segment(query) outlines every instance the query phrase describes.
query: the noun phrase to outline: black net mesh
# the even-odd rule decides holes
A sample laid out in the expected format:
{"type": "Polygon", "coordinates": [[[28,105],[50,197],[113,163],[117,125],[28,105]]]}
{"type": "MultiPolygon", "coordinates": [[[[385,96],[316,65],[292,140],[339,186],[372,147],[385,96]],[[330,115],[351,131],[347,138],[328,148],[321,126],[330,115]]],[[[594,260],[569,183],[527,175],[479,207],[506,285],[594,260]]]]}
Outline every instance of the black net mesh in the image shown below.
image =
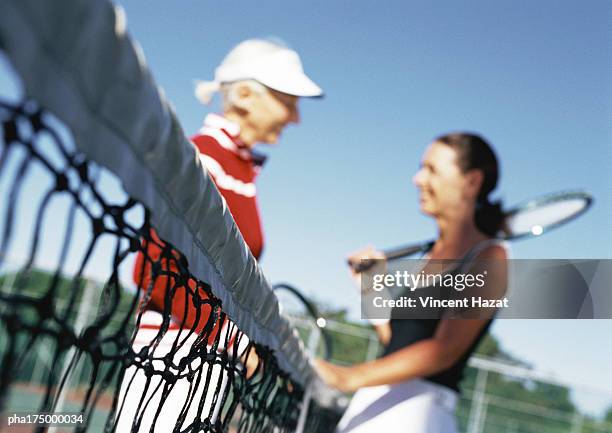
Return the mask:
{"type": "MultiPolygon", "coordinates": [[[[136,201],[122,194],[120,186],[106,171],[84,158],[60,123],[32,101],[15,104],[0,103],[2,143],[0,159],[0,411],[27,410],[39,412],[70,411],[84,414],[83,422],[74,426],[74,431],[272,432],[293,431],[297,422],[303,390],[278,368],[272,351],[251,341],[228,318],[207,284],[192,277],[186,257],[170,245],[160,240],[151,226],[148,211],[136,201]]],[[[45,425],[31,426],[32,431],[45,431],[45,425]]]]}

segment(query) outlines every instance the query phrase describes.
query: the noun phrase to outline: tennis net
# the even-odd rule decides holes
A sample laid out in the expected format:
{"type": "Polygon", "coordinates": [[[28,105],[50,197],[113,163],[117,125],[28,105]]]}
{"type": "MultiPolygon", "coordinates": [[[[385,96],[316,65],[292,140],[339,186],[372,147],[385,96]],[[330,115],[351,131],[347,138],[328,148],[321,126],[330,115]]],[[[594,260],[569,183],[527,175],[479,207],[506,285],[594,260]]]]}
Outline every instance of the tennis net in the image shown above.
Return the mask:
{"type": "MultiPolygon", "coordinates": [[[[253,432],[315,430],[316,417],[304,418],[303,404],[314,375],[296,333],[279,313],[277,301],[211,181],[199,163],[195,149],[186,139],[170,106],[156,86],[139,50],[126,33],[123,14],[106,1],[59,0],[55,2],[8,0],[0,17],[0,47],[19,75],[26,97],[0,102],[1,143],[0,166],[0,372],[0,410],[6,414],[15,408],[43,413],[70,411],[84,415],[73,427],[75,431],[253,432]],[[164,284],[164,294],[153,309],[152,289],[164,284]],[[14,397],[21,392],[30,406],[19,406],[14,397]],[[184,315],[175,314],[177,298],[183,304],[184,315]],[[136,255],[136,284],[131,281],[136,255]]],[[[38,425],[33,430],[44,431],[49,425],[38,425]]]]}

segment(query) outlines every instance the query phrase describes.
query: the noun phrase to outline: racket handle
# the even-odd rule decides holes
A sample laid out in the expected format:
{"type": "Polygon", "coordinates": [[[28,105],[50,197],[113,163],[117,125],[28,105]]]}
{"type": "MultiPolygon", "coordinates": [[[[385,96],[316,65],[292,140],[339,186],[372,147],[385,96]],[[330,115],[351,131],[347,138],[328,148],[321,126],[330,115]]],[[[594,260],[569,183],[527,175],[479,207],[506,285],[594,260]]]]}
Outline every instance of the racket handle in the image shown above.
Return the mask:
{"type": "MultiPolygon", "coordinates": [[[[429,250],[433,245],[435,241],[430,241],[422,243],[405,246],[383,251],[386,260],[394,260],[406,257],[429,250]]],[[[371,268],[375,264],[377,259],[365,259],[358,262],[354,262],[350,260],[347,261],[349,266],[357,273],[363,272],[371,268]]]]}
{"type": "Polygon", "coordinates": [[[405,246],[389,250],[384,251],[385,257],[389,260],[393,260],[402,258],[427,251],[433,247],[435,241],[428,241],[415,245],[405,246]]]}
{"type": "Polygon", "coordinates": [[[354,262],[349,259],[348,261],[347,259],[347,264],[352,268],[354,272],[359,273],[363,272],[371,268],[375,263],[377,259],[363,259],[358,262],[354,262]]]}

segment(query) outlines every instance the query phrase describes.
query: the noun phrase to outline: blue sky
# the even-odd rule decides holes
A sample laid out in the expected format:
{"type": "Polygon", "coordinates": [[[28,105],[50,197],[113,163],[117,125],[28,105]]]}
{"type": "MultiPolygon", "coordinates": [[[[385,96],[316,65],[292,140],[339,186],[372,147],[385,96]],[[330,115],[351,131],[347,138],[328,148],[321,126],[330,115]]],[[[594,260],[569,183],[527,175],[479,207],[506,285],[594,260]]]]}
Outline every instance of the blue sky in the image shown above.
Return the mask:
{"type": "MultiPolygon", "coordinates": [[[[327,91],[326,99],[301,101],[302,125],[287,130],[277,148],[263,150],[271,156],[257,183],[267,242],[262,264],[271,281],[291,281],[325,303],[357,310],[358,300],[342,263],[347,252],[369,244],[385,248],[434,236],[434,225],[416,210],[416,191],[410,183],[424,147],[434,137],[449,130],[466,129],[483,133],[497,148],[503,169],[497,196],[512,204],[537,195],[564,189],[584,189],[596,195],[596,206],[580,220],[540,239],[513,244],[515,258],[612,258],[611,192],[612,86],[611,30],[612,4],[600,0],[588,3],[548,1],[528,2],[325,1],[307,2],[231,2],[224,6],[199,0],[174,5],[167,2],[123,2],[132,34],[141,43],[156,78],[174,104],[187,134],[196,132],[206,111],[192,96],[191,79],[211,79],[213,70],[232,45],[252,36],[279,36],[301,53],[307,73],[327,91]]],[[[580,322],[498,321],[493,330],[508,350],[532,362],[538,368],[572,380],[607,388],[612,405],[611,343],[612,321],[580,322]]],[[[605,399],[585,393],[577,398],[595,412],[602,407],[605,399]]]]}
{"type": "MultiPolygon", "coordinates": [[[[612,258],[611,150],[612,128],[612,3],[604,0],[581,2],[558,1],[374,2],[344,0],[295,2],[270,1],[217,3],[201,0],[174,2],[157,0],[148,2],[124,1],[130,32],[142,46],[156,80],[172,102],[188,136],[198,130],[205,112],[219,108],[201,106],[193,96],[192,79],[211,79],[214,69],[228,50],[243,39],[256,36],[278,36],[301,53],[307,73],[327,91],[326,99],[301,101],[302,125],[288,129],[275,149],[262,149],[271,156],[258,181],[260,206],[267,240],[262,265],[270,281],[290,281],[326,304],[357,310],[358,300],[344,266],[345,254],[365,245],[388,247],[435,236],[433,223],[418,212],[416,193],[411,181],[423,149],[434,136],[453,130],[479,131],[493,143],[502,165],[502,177],[496,195],[509,205],[542,194],[565,189],[585,189],[597,198],[593,209],[577,221],[539,239],[514,243],[513,255],[518,258],[612,258]]],[[[576,396],[584,407],[596,412],[612,402],[611,341],[612,321],[506,321],[497,321],[492,331],[509,351],[532,362],[539,369],[607,391],[609,401],[586,393],[576,396]]]]}

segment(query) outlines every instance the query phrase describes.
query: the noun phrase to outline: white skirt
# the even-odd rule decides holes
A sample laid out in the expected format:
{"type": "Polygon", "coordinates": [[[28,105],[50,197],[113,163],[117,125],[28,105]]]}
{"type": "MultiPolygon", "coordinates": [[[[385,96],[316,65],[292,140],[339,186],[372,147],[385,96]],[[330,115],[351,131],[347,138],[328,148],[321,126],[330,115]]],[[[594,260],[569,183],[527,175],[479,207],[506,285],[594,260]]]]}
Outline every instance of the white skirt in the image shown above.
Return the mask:
{"type": "MultiPolygon", "coordinates": [[[[207,418],[214,423],[219,417],[222,404],[221,396],[226,390],[228,379],[228,371],[218,364],[204,366],[198,357],[190,363],[191,370],[200,370],[200,382],[197,388],[185,378],[177,380],[166,399],[162,400],[163,388],[168,385],[161,375],[153,375],[148,379],[142,369],[132,365],[126,370],[121,387],[117,411],[121,410],[116,421],[115,433],[127,433],[132,431],[132,427],[135,417],[141,421],[137,432],[149,432],[155,419],[154,433],[171,433],[177,423],[181,413],[186,414],[181,430],[193,423],[196,418],[203,420],[207,418]],[[205,395],[204,390],[208,381],[209,385],[205,395]]],[[[179,337],[179,329],[169,329],[164,335],[151,355],[154,358],[160,358],[174,350],[173,360],[176,365],[188,355],[197,337],[194,333],[186,339],[188,332],[183,330],[179,337]],[[176,339],[180,338],[181,345],[176,345],[176,339]]],[[[156,312],[148,311],[142,315],[141,326],[138,330],[133,345],[133,349],[137,354],[144,346],[149,346],[159,333],[155,326],[162,323],[162,315],[156,312]]],[[[167,370],[163,360],[157,359],[151,362],[155,370],[161,372],[167,370]]],[[[243,335],[239,343],[238,353],[243,353],[249,340],[243,335]]],[[[225,341],[224,332],[233,332],[225,325],[221,331],[221,341],[225,341]]],[[[181,372],[171,370],[172,375],[186,374],[187,368],[181,372]]],[[[220,351],[225,348],[220,344],[216,349],[220,351]]]]}
{"type": "Polygon", "coordinates": [[[396,384],[362,388],[354,396],[348,408],[337,427],[337,433],[458,433],[457,422],[454,414],[458,400],[458,394],[449,388],[421,379],[416,379],[396,384]]]}

